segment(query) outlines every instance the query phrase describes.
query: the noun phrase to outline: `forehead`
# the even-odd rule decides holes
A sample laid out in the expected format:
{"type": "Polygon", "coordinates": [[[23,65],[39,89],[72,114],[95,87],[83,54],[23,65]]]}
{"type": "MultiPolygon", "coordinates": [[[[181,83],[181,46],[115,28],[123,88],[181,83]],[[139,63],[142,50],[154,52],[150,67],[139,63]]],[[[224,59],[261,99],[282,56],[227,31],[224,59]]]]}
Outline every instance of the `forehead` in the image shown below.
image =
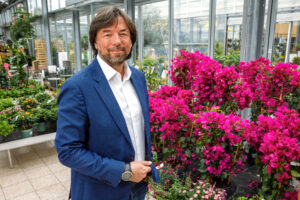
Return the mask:
{"type": "Polygon", "coordinates": [[[129,29],[124,19],[122,18],[124,17],[118,16],[119,17],[115,18],[112,24],[113,25],[110,25],[106,27],[99,29],[98,32],[103,32],[116,30],[119,31],[128,31],[129,33],[129,29]]]}

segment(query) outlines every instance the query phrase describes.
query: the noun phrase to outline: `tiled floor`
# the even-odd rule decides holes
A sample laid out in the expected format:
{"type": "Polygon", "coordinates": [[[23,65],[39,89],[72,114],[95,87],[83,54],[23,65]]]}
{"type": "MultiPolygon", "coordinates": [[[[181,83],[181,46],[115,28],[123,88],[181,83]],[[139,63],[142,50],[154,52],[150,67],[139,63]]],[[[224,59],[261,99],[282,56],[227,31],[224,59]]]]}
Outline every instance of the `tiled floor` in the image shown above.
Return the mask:
{"type": "Polygon", "coordinates": [[[0,200],[66,200],[69,192],[70,178],[70,170],[59,163],[53,142],[44,143],[35,145],[16,149],[11,151],[15,168],[10,169],[8,160],[7,151],[0,151],[0,200]]]}
{"type": "Polygon", "coordinates": [[[10,168],[7,154],[7,151],[0,151],[0,200],[67,200],[70,184],[70,169],[59,163],[53,142],[49,142],[16,149],[11,151],[14,165],[13,169],[10,168]]]}

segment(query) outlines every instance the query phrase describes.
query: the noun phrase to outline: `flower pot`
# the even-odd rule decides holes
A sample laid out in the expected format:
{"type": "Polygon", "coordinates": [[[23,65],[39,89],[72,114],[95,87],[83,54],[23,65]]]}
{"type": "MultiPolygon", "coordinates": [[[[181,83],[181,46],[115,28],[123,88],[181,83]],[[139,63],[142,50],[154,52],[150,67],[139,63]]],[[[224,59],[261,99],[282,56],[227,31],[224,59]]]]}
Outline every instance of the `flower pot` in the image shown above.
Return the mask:
{"type": "Polygon", "coordinates": [[[37,128],[37,132],[45,132],[46,130],[46,126],[45,122],[42,122],[38,123],[37,127],[35,128],[37,128]]]}
{"type": "Polygon", "coordinates": [[[32,127],[31,129],[21,130],[22,138],[25,138],[32,137],[32,127]]]}
{"type": "Polygon", "coordinates": [[[48,133],[55,132],[56,132],[56,121],[48,121],[44,124],[46,125],[46,130],[48,133]]]}
{"type": "Polygon", "coordinates": [[[0,143],[3,143],[5,141],[5,137],[2,135],[0,135],[0,143]]]}
{"type": "Polygon", "coordinates": [[[5,142],[7,142],[17,140],[22,138],[21,131],[21,130],[16,129],[12,131],[9,135],[5,137],[5,142]]]}

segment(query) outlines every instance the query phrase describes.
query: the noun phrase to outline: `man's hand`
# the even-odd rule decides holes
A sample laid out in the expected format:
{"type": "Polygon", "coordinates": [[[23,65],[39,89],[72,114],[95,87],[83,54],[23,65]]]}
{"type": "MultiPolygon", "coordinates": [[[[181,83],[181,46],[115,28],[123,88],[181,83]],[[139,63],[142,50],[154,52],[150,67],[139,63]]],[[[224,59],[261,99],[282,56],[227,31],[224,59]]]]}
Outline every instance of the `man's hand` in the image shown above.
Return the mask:
{"type": "Polygon", "coordinates": [[[130,163],[131,167],[132,175],[133,175],[130,180],[130,181],[138,183],[138,182],[142,181],[146,177],[149,172],[151,172],[151,167],[149,166],[153,163],[150,161],[135,161],[130,163]]]}

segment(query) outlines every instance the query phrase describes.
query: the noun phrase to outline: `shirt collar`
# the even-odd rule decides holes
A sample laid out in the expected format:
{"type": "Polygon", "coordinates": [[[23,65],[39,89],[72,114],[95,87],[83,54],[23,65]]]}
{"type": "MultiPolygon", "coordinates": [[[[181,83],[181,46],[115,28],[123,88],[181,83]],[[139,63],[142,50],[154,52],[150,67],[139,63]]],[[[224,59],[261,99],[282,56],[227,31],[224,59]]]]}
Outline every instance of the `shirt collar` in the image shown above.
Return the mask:
{"type": "MultiPolygon", "coordinates": [[[[105,76],[108,81],[110,80],[119,73],[120,72],[118,72],[104,61],[99,55],[97,55],[97,59],[100,66],[105,76]]],[[[123,81],[126,81],[130,79],[131,75],[131,70],[128,66],[126,62],[124,64],[124,74],[123,81]]]]}

